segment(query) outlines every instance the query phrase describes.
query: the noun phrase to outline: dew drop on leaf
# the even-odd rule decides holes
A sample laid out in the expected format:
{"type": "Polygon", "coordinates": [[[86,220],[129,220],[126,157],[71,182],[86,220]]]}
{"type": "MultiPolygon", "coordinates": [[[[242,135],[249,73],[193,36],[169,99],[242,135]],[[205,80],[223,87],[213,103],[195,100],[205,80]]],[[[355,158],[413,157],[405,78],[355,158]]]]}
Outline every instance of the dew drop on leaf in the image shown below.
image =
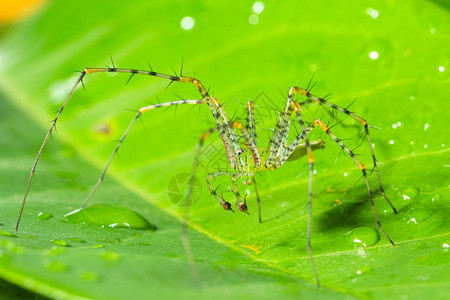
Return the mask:
{"type": "Polygon", "coordinates": [[[125,207],[102,205],[97,204],[88,207],[75,210],[65,215],[65,219],[62,221],[73,223],[99,225],[104,227],[117,228],[122,228],[146,230],[156,230],[156,227],[141,215],[134,211],[125,207]]]}
{"type": "Polygon", "coordinates": [[[67,265],[61,262],[46,260],[44,263],[45,268],[51,271],[60,272],[62,272],[67,271],[68,267],[67,265]]]}
{"type": "Polygon", "coordinates": [[[64,246],[65,247],[69,246],[67,242],[65,240],[57,239],[52,239],[51,242],[56,245],[60,246],[64,246]]]}
{"type": "Polygon", "coordinates": [[[375,245],[379,240],[379,235],[377,230],[370,227],[358,227],[346,233],[345,236],[347,244],[357,247],[367,247],[375,245]]]}
{"type": "Polygon", "coordinates": [[[98,281],[99,277],[98,273],[91,271],[84,271],[79,274],[80,279],[84,280],[85,281],[94,282],[98,281]]]}
{"type": "Polygon", "coordinates": [[[38,215],[38,219],[41,221],[47,220],[51,218],[52,216],[53,215],[47,212],[39,212],[38,215]]]}
{"type": "Polygon", "coordinates": [[[102,253],[101,252],[100,256],[102,259],[110,261],[118,261],[120,258],[120,254],[116,252],[110,251],[106,251],[102,253]]]}
{"type": "Polygon", "coordinates": [[[16,235],[14,235],[14,234],[7,231],[1,231],[0,229],[0,235],[3,236],[12,237],[16,237],[16,235]]]}

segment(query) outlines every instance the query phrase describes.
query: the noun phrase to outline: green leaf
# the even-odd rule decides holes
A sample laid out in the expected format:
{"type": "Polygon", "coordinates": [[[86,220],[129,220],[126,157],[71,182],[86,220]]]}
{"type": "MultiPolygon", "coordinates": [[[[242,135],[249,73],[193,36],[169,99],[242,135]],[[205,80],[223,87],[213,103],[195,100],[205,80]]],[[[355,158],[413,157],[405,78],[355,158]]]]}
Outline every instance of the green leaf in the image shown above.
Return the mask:
{"type": "MultiPolygon", "coordinates": [[[[296,3],[267,2],[255,25],[249,24],[253,2],[175,3],[66,1],[47,4],[39,13],[3,32],[0,49],[0,278],[50,298],[94,299],[165,298],[336,298],[446,298],[450,280],[448,270],[450,238],[448,172],[448,87],[450,18],[444,4],[419,1],[405,3],[373,1],[364,5],[360,1],[296,3]],[[177,94],[189,100],[201,97],[193,86],[174,82],[167,90],[167,80],[135,75],[126,86],[128,75],[92,74],[85,77],[86,92],[78,88],[58,122],[58,128],[41,156],[18,234],[13,232],[31,165],[52,119],[78,76],[73,70],[110,65],[109,53],[117,67],[148,69],[147,60],[157,72],[171,73],[171,65],[177,72],[184,57],[183,75],[198,77],[225,106],[229,116],[245,116],[242,106],[249,99],[255,100],[259,147],[264,148],[277,117],[274,108],[282,110],[290,87],[297,84],[304,88],[314,73],[318,83],[311,92],[319,97],[333,92],[332,102],[345,107],[358,98],[350,108],[380,130],[370,128],[384,188],[399,212],[396,216],[379,194],[375,201],[382,226],[397,244],[394,248],[378,230],[359,169],[349,157],[339,157],[339,146],[327,138],[324,149],[314,152],[316,162],[313,191],[312,249],[322,288],[316,288],[306,247],[308,166],[307,159],[289,162],[276,171],[258,173],[257,180],[261,198],[263,223],[259,225],[256,199],[251,186],[248,201],[250,215],[225,212],[209,194],[203,180],[205,174],[226,167],[226,155],[218,135],[212,135],[204,149],[197,175],[203,187],[201,196],[190,209],[189,239],[197,271],[193,271],[181,239],[185,209],[170,202],[168,183],[179,174],[190,174],[200,134],[215,126],[208,108],[179,107],[145,113],[127,137],[91,204],[122,206],[135,211],[159,228],[155,232],[61,222],[65,214],[79,207],[97,179],[110,154],[135,113],[129,112],[152,102],[177,100],[177,94]],[[196,23],[189,32],[180,27],[181,18],[192,16],[196,23]]],[[[344,115],[337,114],[342,122],[331,130],[351,148],[356,147],[363,129],[344,115]]],[[[331,117],[320,107],[313,107],[303,115],[308,122],[320,117],[327,122],[331,117]]],[[[371,156],[365,142],[355,151],[369,168],[371,156]]],[[[226,192],[231,182],[227,179],[216,180],[213,187],[226,192]]],[[[377,177],[369,171],[372,190],[377,191],[377,177]]],[[[316,131],[312,139],[324,139],[323,132],[316,131]]],[[[225,193],[230,202],[233,195],[225,193]]]]}

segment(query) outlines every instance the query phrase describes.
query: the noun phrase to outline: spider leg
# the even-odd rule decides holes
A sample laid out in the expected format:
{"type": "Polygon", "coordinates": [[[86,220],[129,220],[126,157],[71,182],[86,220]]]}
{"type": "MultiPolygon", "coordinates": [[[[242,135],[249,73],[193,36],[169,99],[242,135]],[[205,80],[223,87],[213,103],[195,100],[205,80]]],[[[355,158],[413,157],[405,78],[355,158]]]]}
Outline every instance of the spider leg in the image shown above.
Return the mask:
{"type": "Polygon", "coordinates": [[[206,178],[209,192],[210,191],[211,195],[215,196],[219,203],[225,210],[229,210],[233,211],[229,202],[225,201],[223,197],[223,193],[219,196],[216,191],[212,186],[212,182],[213,178],[220,176],[232,176],[233,184],[233,189],[231,190],[236,197],[236,204],[239,210],[244,211],[242,212],[247,212],[247,208],[245,198],[243,202],[239,192],[237,185],[237,179],[242,176],[247,176],[251,177],[255,174],[248,172],[239,172],[235,173],[231,172],[218,171],[208,174],[206,178]]]}
{"type": "Polygon", "coordinates": [[[305,125],[301,115],[301,109],[299,103],[293,100],[292,104],[296,113],[301,129],[301,134],[304,138],[308,157],[309,167],[308,197],[308,208],[307,231],[307,243],[306,247],[309,255],[311,264],[315,277],[317,286],[320,287],[320,283],[319,279],[312,254],[311,245],[311,234],[312,212],[312,191],[314,159],[312,148],[309,141],[307,134],[307,128],[305,125]]]}
{"type": "Polygon", "coordinates": [[[267,149],[270,145],[270,153],[265,165],[267,168],[271,168],[279,157],[282,151],[286,150],[287,141],[289,133],[290,122],[290,118],[294,110],[294,106],[292,104],[293,98],[296,92],[296,88],[292,87],[289,92],[287,100],[285,109],[281,113],[278,121],[267,149]]]}
{"type": "Polygon", "coordinates": [[[313,122],[316,127],[317,125],[337,143],[349,156],[353,158],[353,159],[360,169],[363,175],[367,188],[369,196],[370,201],[373,208],[374,213],[376,220],[377,225],[380,231],[382,232],[392,245],[396,245],[393,241],[389,236],[383,229],[380,223],[377,211],[376,210],[375,204],[373,200],[372,192],[370,187],[366,172],[366,168],[364,164],[360,161],[348,147],[343,144],[341,140],[336,137],[330,130],[325,123],[318,119],[313,122]]]}
{"type": "Polygon", "coordinates": [[[368,143],[372,158],[373,164],[377,177],[379,188],[381,193],[385,199],[391,207],[394,213],[397,214],[397,210],[387,196],[382,185],[381,179],[374,151],[369,132],[369,126],[366,120],[351,112],[346,108],[336,105],[322,98],[315,96],[311,94],[306,90],[301,88],[297,88],[298,92],[303,95],[307,97],[308,100],[304,102],[316,103],[325,105],[337,110],[349,116],[357,121],[360,125],[364,127],[365,135],[366,133],[368,143]]]}
{"type": "Polygon", "coordinates": [[[185,104],[199,104],[203,103],[203,100],[183,100],[177,101],[165,102],[147,106],[140,108],[137,113],[128,126],[109,158],[101,174],[96,183],[86,198],[81,205],[82,209],[86,205],[97,189],[102,182],[106,173],[106,172],[110,165],[114,157],[117,153],[120,147],[138,118],[143,114],[147,112],[157,108],[173,106],[185,104]]]}
{"type": "Polygon", "coordinates": [[[254,188],[257,201],[258,209],[259,223],[262,223],[261,203],[257,187],[257,182],[256,184],[255,176],[254,176],[250,179],[252,179],[253,185],[254,188]]]}
{"type": "Polygon", "coordinates": [[[19,226],[25,205],[27,197],[36,168],[38,162],[40,158],[44,148],[56,125],[56,123],[80,83],[84,86],[82,81],[87,74],[98,73],[127,73],[133,75],[139,74],[162,78],[167,80],[193,84],[199,91],[202,97],[202,102],[208,105],[215,120],[218,126],[224,126],[225,130],[221,133],[231,167],[235,169],[237,165],[243,165],[244,163],[242,159],[238,159],[238,153],[242,153],[240,147],[232,128],[228,127],[229,119],[220,102],[215,98],[210,96],[200,81],[192,77],[167,75],[167,74],[144,70],[117,68],[113,64],[113,67],[101,68],[86,68],[83,70],[65,99],[56,116],[53,120],[40,148],[33,164],[25,191],[15,230],[18,231],[19,226]]]}

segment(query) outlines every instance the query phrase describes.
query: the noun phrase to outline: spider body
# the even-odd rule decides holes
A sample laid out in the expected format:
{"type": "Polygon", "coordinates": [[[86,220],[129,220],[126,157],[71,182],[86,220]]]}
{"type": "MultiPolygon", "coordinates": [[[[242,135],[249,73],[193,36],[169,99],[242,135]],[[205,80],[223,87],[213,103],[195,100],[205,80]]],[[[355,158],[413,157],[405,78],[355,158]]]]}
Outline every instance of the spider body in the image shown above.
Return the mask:
{"type": "MultiPolygon", "coordinates": [[[[171,82],[190,83],[199,91],[201,99],[172,101],[150,105],[140,108],[125,131],[110,157],[97,182],[81,206],[85,206],[102,181],[112,160],[138,118],[142,115],[158,108],[182,105],[207,105],[215,121],[216,126],[202,134],[197,149],[193,171],[195,175],[201,151],[205,141],[211,133],[218,131],[222,139],[227,155],[229,163],[234,172],[220,171],[208,174],[206,179],[209,191],[224,209],[233,211],[232,206],[223,196],[223,191],[219,194],[213,187],[212,181],[217,176],[231,176],[233,186],[229,188],[236,198],[236,206],[241,211],[247,213],[246,193],[242,198],[237,183],[240,178],[245,185],[255,183],[255,173],[262,171],[270,171],[281,167],[288,161],[292,161],[307,156],[309,164],[308,207],[307,249],[318,286],[319,280],[315,267],[310,244],[311,236],[312,202],[314,159],[313,151],[324,147],[324,142],[320,140],[309,140],[308,134],[316,128],[321,129],[350,156],[361,171],[368,191],[368,197],[373,209],[377,225],[379,229],[394,246],[393,241],[381,227],[373,199],[373,193],[367,178],[366,167],[354,154],[330,129],[321,119],[315,119],[307,125],[302,118],[302,110],[310,104],[317,104],[328,107],[357,121],[364,129],[371,154],[373,165],[378,181],[379,190],[396,214],[396,210],[386,195],[383,189],[369,133],[369,126],[365,120],[347,109],[334,104],[324,99],[311,94],[308,88],[292,87],[289,92],[284,110],[280,111],[276,126],[266,148],[258,149],[254,114],[255,104],[250,100],[246,106],[247,117],[245,124],[235,120],[230,120],[224,108],[217,98],[211,96],[200,81],[193,77],[167,75],[149,70],[142,70],[118,68],[114,67],[100,68],[85,68],[79,76],[53,121],[33,164],[26,189],[16,227],[17,232],[35,169],[42,152],[59,118],[79,84],[83,84],[83,79],[86,75],[94,73],[125,73],[130,74],[130,79],[137,74],[163,78],[171,82]],[[301,130],[292,142],[288,143],[289,129],[293,119],[298,123],[301,130]],[[296,101],[293,97],[297,94],[305,98],[303,102],[296,101]]],[[[187,230],[184,230],[183,240],[188,256],[192,255],[187,237],[187,230]]],[[[261,204],[256,185],[254,184],[255,193],[259,210],[259,221],[261,222],[261,204]]]]}

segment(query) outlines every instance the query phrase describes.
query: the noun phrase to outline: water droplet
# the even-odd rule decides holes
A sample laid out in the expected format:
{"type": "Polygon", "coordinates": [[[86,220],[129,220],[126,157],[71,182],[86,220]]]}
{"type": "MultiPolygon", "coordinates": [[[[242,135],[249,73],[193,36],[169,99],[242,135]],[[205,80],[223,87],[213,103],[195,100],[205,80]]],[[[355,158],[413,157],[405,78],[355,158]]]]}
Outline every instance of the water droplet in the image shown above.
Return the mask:
{"type": "Polygon", "coordinates": [[[434,194],[432,197],[431,201],[433,202],[437,201],[441,199],[441,195],[437,194],[434,194]]]}
{"type": "Polygon", "coordinates": [[[71,237],[67,239],[74,242],[82,243],[85,243],[86,241],[80,238],[75,237],[71,237]]]}
{"type": "Polygon", "coordinates": [[[91,271],[84,271],[79,274],[79,278],[83,280],[91,282],[95,282],[98,281],[99,277],[98,273],[91,271]]]}
{"type": "Polygon", "coordinates": [[[45,212],[39,212],[38,215],[38,219],[42,221],[50,219],[52,216],[52,214],[45,212]]]}
{"type": "Polygon", "coordinates": [[[108,251],[104,251],[106,252],[101,253],[100,256],[102,259],[110,261],[116,261],[120,260],[120,254],[116,253],[118,252],[108,251]]]}
{"type": "Polygon", "coordinates": [[[429,124],[427,123],[425,123],[424,128],[425,131],[428,130],[429,126],[429,124]]]}
{"type": "Polygon", "coordinates": [[[408,224],[412,223],[413,224],[418,224],[426,220],[432,216],[435,212],[434,210],[425,209],[419,208],[413,208],[406,212],[405,217],[408,221],[407,222],[408,224]]]}
{"type": "Polygon", "coordinates": [[[432,34],[436,34],[436,28],[432,27],[430,30],[431,35],[432,34]]]}
{"type": "Polygon", "coordinates": [[[445,252],[447,252],[449,250],[450,246],[450,245],[446,243],[445,242],[442,246],[445,252]]]}
{"type": "Polygon", "coordinates": [[[61,246],[67,247],[70,245],[64,240],[56,239],[52,239],[51,242],[56,245],[61,246]]]}
{"type": "Polygon", "coordinates": [[[370,227],[360,227],[354,229],[350,231],[345,234],[345,238],[347,242],[347,244],[358,247],[366,247],[375,245],[379,240],[379,236],[378,231],[370,227]]]}
{"type": "Polygon", "coordinates": [[[252,14],[249,18],[249,20],[248,20],[251,25],[257,25],[259,22],[259,18],[257,14],[252,14]]]}
{"type": "Polygon", "coordinates": [[[393,124],[392,127],[393,129],[397,129],[398,125],[397,124],[393,124]]]}
{"type": "Polygon", "coordinates": [[[188,16],[185,16],[181,21],[181,28],[185,30],[190,30],[194,27],[195,23],[195,21],[192,17],[188,16]]]}
{"type": "Polygon", "coordinates": [[[68,267],[67,265],[61,262],[54,261],[50,260],[45,260],[44,263],[45,268],[51,271],[60,272],[62,272],[67,271],[68,267]]]}
{"type": "Polygon", "coordinates": [[[95,244],[91,246],[94,248],[104,248],[105,246],[101,244],[95,244]]]}
{"type": "Polygon", "coordinates": [[[21,235],[21,237],[31,239],[35,239],[36,237],[37,236],[29,235],[21,235]]]}
{"type": "Polygon", "coordinates": [[[389,140],[389,144],[392,144],[390,145],[394,144],[394,140],[389,140]]]}
{"type": "Polygon", "coordinates": [[[16,237],[16,235],[7,231],[4,231],[0,230],[0,235],[3,236],[12,237],[16,237]]]}
{"type": "Polygon", "coordinates": [[[44,250],[44,255],[48,256],[52,256],[59,255],[59,254],[67,252],[67,250],[65,248],[61,247],[57,247],[53,246],[52,248],[44,250]]]}
{"type": "Polygon", "coordinates": [[[263,12],[264,8],[264,3],[260,1],[257,1],[253,4],[252,9],[255,14],[259,14],[263,12]]]}
{"type": "Polygon", "coordinates": [[[371,51],[369,54],[369,58],[373,60],[374,60],[378,59],[379,55],[377,51],[371,51]]]}
{"type": "Polygon", "coordinates": [[[407,223],[409,224],[410,223],[418,224],[414,217],[412,217],[407,223]]]}
{"type": "Polygon", "coordinates": [[[379,16],[379,12],[376,10],[372,8],[367,8],[366,11],[367,14],[374,19],[378,18],[379,16]]]}
{"type": "Polygon", "coordinates": [[[403,187],[399,189],[398,188],[397,192],[403,199],[404,200],[412,200],[416,198],[419,194],[419,190],[417,188],[413,187],[403,187]]]}
{"type": "Polygon", "coordinates": [[[348,175],[348,173],[346,171],[343,175],[345,176],[343,177],[347,177],[348,175]]]}
{"type": "Polygon", "coordinates": [[[401,127],[400,126],[403,124],[401,122],[397,122],[397,126],[401,127]]]}
{"type": "Polygon", "coordinates": [[[410,96],[410,100],[413,101],[415,100],[415,96],[410,96]]]}
{"type": "Polygon", "coordinates": [[[441,72],[444,72],[445,70],[444,66],[439,66],[438,70],[441,72]]]}
{"type": "Polygon", "coordinates": [[[3,246],[8,251],[12,252],[16,254],[21,254],[25,253],[25,248],[20,246],[19,246],[10,240],[8,240],[0,239],[0,246],[3,246]]]}
{"type": "Polygon", "coordinates": [[[150,223],[142,216],[136,212],[124,207],[119,207],[104,205],[93,205],[82,209],[78,209],[65,215],[64,221],[71,223],[77,223],[99,225],[106,227],[117,228],[139,229],[144,230],[156,230],[156,227],[150,223]]]}

